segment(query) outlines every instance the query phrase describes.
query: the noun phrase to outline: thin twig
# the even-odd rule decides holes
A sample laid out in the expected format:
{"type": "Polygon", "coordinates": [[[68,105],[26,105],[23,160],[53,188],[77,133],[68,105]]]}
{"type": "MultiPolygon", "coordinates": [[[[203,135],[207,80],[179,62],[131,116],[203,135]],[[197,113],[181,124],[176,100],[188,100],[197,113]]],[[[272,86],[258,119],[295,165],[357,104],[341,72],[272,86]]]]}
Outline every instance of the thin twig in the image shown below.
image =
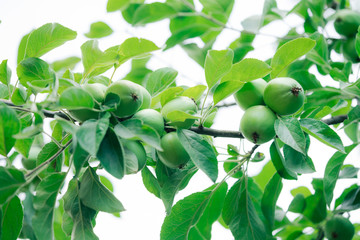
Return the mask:
{"type": "Polygon", "coordinates": [[[41,164],[25,175],[26,179],[32,178],[31,177],[31,176],[37,173],[43,169],[46,166],[56,159],[72,142],[72,139],[71,139],[62,147],[51,157],[47,160],[41,164]]]}

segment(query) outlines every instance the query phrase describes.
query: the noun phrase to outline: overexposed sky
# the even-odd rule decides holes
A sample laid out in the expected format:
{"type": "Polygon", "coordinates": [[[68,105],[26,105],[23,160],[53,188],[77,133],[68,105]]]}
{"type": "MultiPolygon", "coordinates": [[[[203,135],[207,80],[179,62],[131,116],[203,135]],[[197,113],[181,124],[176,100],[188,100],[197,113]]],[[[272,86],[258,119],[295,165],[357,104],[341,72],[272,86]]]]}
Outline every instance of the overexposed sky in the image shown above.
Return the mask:
{"type": "MultiPolygon", "coordinates": [[[[91,23],[98,21],[105,21],[115,32],[110,36],[99,40],[99,46],[103,50],[111,46],[119,44],[127,38],[134,36],[146,38],[155,42],[158,46],[162,46],[170,35],[168,28],[168,20],[150,24],[144,27],[133,28],[123,20],[119,12],[106,13],[106,0],[0,0],[0,61],[7,59],[14,74],[12,81],[16,81],[15,77],[16,67],[17,48],[22,36],[46,23],[57,22],[77,32],[79,36],[75,39],[41,57],[50,62],[70,56],[81,56],[80,47],[87,39],[84,35],[89,29],[91,23]]],[[[165,211],[161,200],[148,192],[143,185],[140,173],[136,175],[126,176],[123,180],[118,180],[111,177],[117,197],[123,204],[127,211],[123,212],[120,219],[106,213],[99,213],[95,230],[100,239],[159,239],[161,225],[165,216],[165,211]]],[[[163,67],[172,67],[179,71],[178,83],[192,86],[200,83],[205,84],[204,73],[203,69],[186,55],[180,47],[175,47],[165,52],[158,51],[149,63],[148,67],[154,70],[163,67]]],[[[289,190],[301,185],[310,186],[311,176],[323,177],[323,172],[327,161],[335,151],[313,139],[309,154],[312,158],[318,172],[312,175],[306,175],[300,176],[298,182],[285,180],[283,191],[277,203],[286,210],[291,200],[289,190]]],[[[241,1],[237,0],[234,6],[234,10],[230,18],[229,25],[235,28],[241,29],[240,21],[247,17],[262,12],[263,0],[241,1]]],[[[240,119],[243,112],[235,105],[234,107],[219,110],[214,127],[218,129],[238,130],[240,119]]],[[[254,43],[257,50],[247,56],[265,60],[273,55],[276,45],[276,39],[268,36],[257,37],[254,43]]],[[[212,183],[203,173],[198,172],[190,182],[188,187],[177,195],[176,201],[195,192],[209,187],[212,183]]],[[[286,24],[281,22],[269,25],[264,31],[269,34],[281,36],[289,30],[289,25],[294,26],[301,24],[300,19],[295,16],[289,16],[286,24]]],[[[225,49],[239,34],[231,30],[224,30],[215,45],[214,49],[225,49]]],[[[231,233],[216,222],[213,226],[213,240],[232,239],[231,233]]],[[[217,138],[214,145],[224,147],[229,143],[239,146],[239,139],[223,139],[217,138]]],[[[359,167],[359,149],[355,149],[345,162],[352,163],[359,167]]],[[[335,198],[339,195],[339,191],[354,182],[349,180],[341,180],[336,187],[335,198]]],[[[265,163],[252,163],[249,168],[250,174],[257,174],[265,163]]],[[[287,9],[296,3],[296,0],[281,0],[278,7],[287,9]]],[[[117,73],[114,79],[120,78],[126,74],[129,69],[129,63],[123,65],[117,73]]],[[[266,162],[269,158],[268,149],[270,144],[266,144],[258,148],[267,155],[266,162]]],[[[222,164],[219,164],[220,173],[219,180],[225,175],[222,169],[222,164]]],[[[350,140],[343,136],[344,145],[350,144],[350,140]]],[[[250,150],[251,144],[246,143],[246,149],[250,150]]],[[[82,71],[81,63],[76,70],[82,71]]],[[[232,102],[233,98],[228,98],[226,102],[232,102]]],[[[357,1],[359,9],[360,1],[357,1]]],[[[330,80],[326,78],[322,81],[330,80]]]]}

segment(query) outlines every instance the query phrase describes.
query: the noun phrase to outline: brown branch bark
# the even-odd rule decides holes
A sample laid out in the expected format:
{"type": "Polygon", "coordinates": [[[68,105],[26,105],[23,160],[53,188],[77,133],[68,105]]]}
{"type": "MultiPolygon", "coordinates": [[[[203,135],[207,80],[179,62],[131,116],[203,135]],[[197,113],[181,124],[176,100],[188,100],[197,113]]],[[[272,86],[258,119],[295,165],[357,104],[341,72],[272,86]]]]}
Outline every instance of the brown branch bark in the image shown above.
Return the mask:
{"type": "MultiPolygon", "coordinates": [[[[215,137],[232,138],[244,138],[241,132],[237,131],[221,130],[209,128],[201,127],[191,127],[190,130],[195,132],[199,134],[207,135],[215,137]]],[[[332,125],[342,123],[343,121],[347,119],[347,115],[341,115],[333,117],[323,120],[322,121],[327,124],[332,125]]],[[[60,117],[66,120],[71,120],[68,116],[61,112],[55,112],[46,110],[42,110],[43,114],[48,118],[52,118],[56,116],[60,117]]],[[[2,102],[9,106],[15,107],[19,109],[16,110],[25,111],[30,111],[30,110],[21,105],[16,105],[9,101],[8,100],[0,99],[0,102],[2,102]]],[[[170,132],[175,130],[175,129],[168,127],[166,127],[166,131],[170,132]]]]}

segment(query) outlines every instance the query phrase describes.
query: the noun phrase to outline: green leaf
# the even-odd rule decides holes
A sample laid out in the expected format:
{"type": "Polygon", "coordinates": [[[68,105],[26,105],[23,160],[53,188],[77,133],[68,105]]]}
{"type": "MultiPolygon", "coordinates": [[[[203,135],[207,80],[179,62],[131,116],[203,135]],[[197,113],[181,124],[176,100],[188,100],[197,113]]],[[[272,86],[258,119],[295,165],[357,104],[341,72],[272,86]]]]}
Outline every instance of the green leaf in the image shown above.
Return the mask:
{"type": "Polygon", "coordinates": [[[33,229],[38,240],[42,240],[53,239],[54,235],[53,225],[54,211],[57,195],[59,192],[65,179],[66,175],[65,173],[55,173],[48,176],[42,180],[36,188],[36,195],[33,201],[35,212],[35,214],[32,220],[33,229]]]}
{"type": "Polygon", "coordinates": [[[24,211],[20,200],[17,196],[14,196],[10,201],[2,206],[2,210],[0,207],[0,240],[8,240],[17,239],[19,235],[22,228],[24,211]]]}
{"type": "Polygon", "coordinates": [[[234,0],[200,0],[200,1],[203,6],[202,12],[203,12],[211,16],[212,16],[222,22],[226,23],[229,16],[232,10],[234,4],[234,0]]]}
{"type": "Polygon", "coordinates": [[[23,173],[20,171],[14,168],[10,168],[0,167],[0,205],[2,205],[10,199],[25,182],[25,178],[23,173]]]}
{"type": "Polygon", "coordinates": [[[301,186],[296,188],[295,188],[290,191],[292,196],[297,196],[295,195],[300,194],[304,195],[304,197],[307,197],[311,195],[311,194],[310,190],[306,187],[305,186],[301,186]]]}
{"type": "Polygon", "coordinates": [[[20,62],[18,66],[17,67],[17,73],[19,81],[23,86],[28,87],[30,85],[34,87],[45,88],[54,83],[54,79],[55,77],[47,62],[44,61],[38,58],[36,58],[30,57],[20,62]]]}
{"type": "Polygon", "coordinates": [[[149,192],[154,194],[156,197],[160,198],[160,194],[161,190],[160,186],[157,180],[150,170],[145,166],[142,170],[141,173],[143,183],[145,187],[149,192]]]}
{"type": "Polygon", "coordinates": [[[346,195],[339,209],[339,210],[352,211],[360,208],[360,187],[357,186],[357,188],[354,188],[349,191],[346,195]]]}
{"type": "Polygon", "coordinates": [[[180,29],[175,32],[168,38],[166,42],[166,46],[164,50],[167,50],[181,43],[186,40],[204,35],[209,29],[211,26],[202,23],[198,23],[194,22],[196,23],[191,24],[180,29]]]}
{"type": "Polygon", "coordinates": [[[31,57],[40,57],[46,53],[62,45],[67,41],[72,40],[76,38],[77,34],[76,32],[57,23],[49,23],[44,25],[39,28],[34,30],[24,37],[22,41],[24,40],[26,44],[20,44],[19,49],[18,60],[18,64],[22,60],[31,57]]]}
{"type": "Polygon", "coordinates": [[[286,165],[285,159],[284,158],[281,153],[278,145],[276,141],[275,141],[271,144],[270,148],[270,152],[271,160],[278,173],[281,177],[285,179],[292,180],[297,179],[297,177],[296,173],[290,170],[286,165]]]}
{"type": "Polygon", "coordinates": [[[208,88],[204,85],[195,85],[197,86],[187,88],[181,95],[181,96],[185,96],[194,99],[196,101],[200,100],[204,93],[204,91],[208,88]]]}
{"type": "Polygon", "coordinates": [[[260,60],[251,58],[246,58],[239,62],[234,64],[231,69],[221,80],[221,82],[232,81],[248,82],[256,79],[265,77],[267,75],[271,72],[271,67],[266,63],[260,60]]]}
{"type": "Polygon", "coordinates": [[[275,222],[275,211],[276,203],[281,192],[283,186],[281,177],[279,174],[275,173],[266,186],[264,192],[261,202],[261,208],[263,213],[269,224],[270,229],[273,229],[275,222]]]}
{"type": "Polygon", "coordinates": [[[121,45],[118,45],[111,47],[105,51],[105,55],[106,55],[116,60],[116,67],[120,66],[122,64],[128,60],[132,58],[142,58],[148,56],[152,51],[159,50],[159,46],[158,48],[152,41],[146,39],[133,37],[134,38],[129,38],[124,41],[121,45]]]}
{"type": "Polygon", "coordinates": [[[228,49],[229,50],[209,50],[206,57],[205,62],[205,67],[204,65],[206,81],[209,89],[211,89],[226,73],[230,71],[232,64],[234,54],[232,50],[228,49]]]}
{"type": "Polygon", "coordinates": [[[321,85],[321,84],[317,79],[315,75],[310,73],[306,70],[297,70],[289,73],[289,77],[290,77],[294,79],[303,87],[304,91],[314,89],[323,87],[321,85]]]}
{"type": "Polygon", "coordinates": [[[358,29],[358,33],[356,34],[355,47],[357,53],[360,58],[360,32],[359,28],[360,30],[360,26],[358,29]]]}
{"type": "MultiPolygon", "coordinates": [[[[315,189],[315,194],[310,196],[306,197],[306,207],[303,213],[303,215],[307,217],[310,221],[316,224],[317,224],[326,219],[327,213],[326,202],[324,194],[324,190],[321,188],[319,189],[315,189]]],[[[319,182],[322,184],[322,181],[319,182]]]]}
{"type": "MultiPolygon", "coordinates": [[[[60,149],[58,145],[53,142],[49,142],[42,148],[37,157],[36,161],[36,165],[38,166],[48,160],[60,151],[60,149]]],[[[40,172],[39,175],[42,178],[46,177],[49,174],[55,172],[60,172],[62,167],[62,162],[63,158],[60,154],[52,163],[52,164],[47,165],[45,169],[40,172]]]]}
{"type": "Polygon", "coordinates": [[[165,207],[167,215],[171,212],[171,209],[176,193],[185,187],[190,180],[192,176],[196,173],[197,169],[192,163],[188,163],[184,169],[178,170],[169,169],[158,160],[156,169],[156,173],[159,183],[161,187],[161,191],[160,195],[165,207]]]}
{"type": "Polygon", "coordinates": [[[339,179],[348,179],[355,178],[356,180],[359,170],[359,168],[357,168],[352,165],[344,165],[341,169],[339,176],[339,179]]]}
{"type": "Polygon", "coordinates": [[[93,156],[96,156],[102,141],[106,133],[109,126],[109,118],[102,118],[98,120],[93,120],[93,119],[85,121],[80,127],[77,132],[76,134],[77,140],[81,147],[93,156]]]}
{"type": "Polygon", "coordinates": [[[296,194],[289,206],[288,211],[296,213],[302,213],[304,210],[306,206],[305,196],[302,194],[296,194]]]}
{"type": "Polygon", "coordinates": [[[327,205],[328,205],[329,207],[333,197],[333,192],[335,188],[336,183],[338,179],[341,168],[343,164],[343,163],[348,155],[356,146],[356,144],[349,146],[345,148],[345,153],[339,151],[334,154],[329,160],[326,166],[324,174],[324,181],[323,179],[325,197],[327,205]]]}
{"type": "Polygon", "coordinates": [[[242,86],[246,83],[235,80],[234,81],[230,80],[229,81],[223,82],[218,85],[215,90],[214,93],[213,100],[214,98],[214,105],[215,105],[224,99],[228,97],[242,88],[242,86]]]}
{"type": "Polygon", "coordinates": [[[81,46],[82,57],[82,61],[84,68],[84,77],[88,77],[100,75],[100,74],[105,72],[115,65],[114,64],[118,61],[117,60],[112,54],[107,54],[101,51],[98,46],[98,41],[96,40],[90,40],[86,42],[81,46]]]}
{"type": "MultiPolygon", "coordinates": [[[[168,215],[165,219],[161,229],[160,238],[161,240],[184,239],[189,239],[189,236],[194,235],[194,229],[200,231],[197,224],[201,223],[211,230],[211,225],[218,218],[212,219],[204,219],[204,212],[210,215],[209,211],[206,211],[209,206],[210,202],[215,198],[224,198],[227,190],[227,184],[223,183],[222,185],[212,186],[211,188],[207,189],[202,192],[198,192],[186,197],[175,204],[170,215],[168,215]],[[193,232],[191,235],[191,230],[193,232]]],[[[220,210],[218,214],[214,214],[220,216],[220,210]]]]}
{"type": "Polygon", "coordinates": [[[262,240],[266,239],[265,227],[263,223],[259,217],[254,206],[253,202],[250,197],[247,186],[247,177],[243,177],[234,184],[229,191],[226,196],[223,209],[222,214],[224,221],[229,227],[235,239],[258,240],[262,240]]]}
{"type": "Polygon", "coordinates": [[[209,200],[208,204],[197,223],[194,227],[192,227],[189,233],[189,239],[211,239],[211,232],[212,224],[220,217],[224,202],[227,190],[227,186],[226,182],[221,185],[214,185],[207,189],[214,191],[210,199],[209,200]],[[219,187],[215,192],[214,187],[219,187]]]}
{"type": "Polygon", "coordinates": [[[167,114],[166,117],[167,118],[169,123],[176,122],[183,122],[187,120],[188,119],[197,119],[201,118],[199,116],[195,116],[191,114],[182,111],[176,110],[174,111],[172,111],[167,114]]]}
{"type": "Polygon", "coordinates": [[[115,133],[121,138],[133,140],[140,140],[160,151],[162,150],[160,143],[160,137],[156,130],[149,126],[142,123],[142,121],[138,119],[130,119],[128,120],[127,120],[117,124],[114,129],[115,133]]]}
{"type": "Polygon", "coordinates": [[[161,92],[173,83],[178,73],[177,71],[171,68],[165,67],[166,68],[161,68],[151,73],[147,76],[146,87],[146,88],[152,96],[156,96],[157,94],[161,92]]]}
{"type": "Polygon", "coordinates": [[[90,29],[88,33],[85,34],[86,37],[91,38],[102,38],[111,35],[113,32],[113,30],[105,23],[101,21],[97,21],[99,22],[95,22],[90,25],[90,29]]]}
{"type": "Polygon", "coordinates": [[[166,3],[156,2],[148,4],[143,4],[139,7],[136,10],[134,15],[132,19],[132,25],[145,25],[145,24],[154,22],[167,18],[171,18],[177,14],[177,11],[171,7],[171,6],[166,3]]]}
{"type": "MultiPolygon", "coordinates": [[[[305,173],[312,173],[316,171],[313,163],[312,160],[307,154],[305,155],[295,150],[289,146],[285,144],[283,148],[284,156],[286,164],[289,170],[302,174],[305,173]]],[[[310,144],[310,139],[308,135],[307,134],[305,135],[306,141],[306,152],[308,151],[310,144]]]]}
{"type": "Polygon", "coordinates": [[[107,5],[107,9],[106,7],[107,12],[112,12],[120,10],[124,10],[131,2],[131,0],[108,0],[107,5]]]}
{"type": "Polygon", "coordinates": [[[262,191],[265,189],[267,182],[268,184],[268,179],[270,179],[276,171],[276,170],[272,162],[273,161],[268,161],[264,166],[258,175],[254,176],[253,178],[256,183],[262,191]]]}
{"type": "Polygon", "coordinates": [[[194,164],[201,170],[215,183],[218,176],[218,164],[216,156],[214,151],[211,145],[206,140],[196,133],[190,130],[182,129],[177,132],[179,138],[183,146],[189,155],[194,164]]]}
{"type": "Polygon", "coordinates": [[[4,103],[0,103],[0,154],[4,156],[8,156],[7,155],[15,144],[16,140],[13,136],[14,135],[18,133],[20,129],[20,122],[15,111],[9,107],[7,107],[4,103]]]}
{"type": "Polygon", "coordinates": [[[114,131],[109,128],[103,140],[100,145],[99,149],[97,153],[97,158],[103,166],[105,170],[115,177],[120,179],[124,176],[125,172],[124,156],[124,152],[121,144],[119,140],[114,131]]]}
{"type": "Polygon", "coordinates": [[[123,206],[119,200],[101,183],[98,176],[93,168],[88,167],[83,176],[81,182],[79,192],[79,197],[84,205],[98,211],[101,211],[111,213],[120,212],[125,210],[123,206]]]}
{"type": "Polygon", "coordinates": [[[299,121],[295,118],[281,118],[276,120],[274,125],[275,131],[280,140],[291,147],[295,150],[305,155],[306,155],[306,141],[305,136],[301,128],[299,121]]]}
{"type": "Polygon", "coordinates": [[[353,196],[356,192],[359,187],[357,184],[354,184],[349,187],[344,189],[341,194],[336,200],[335,202],[334,209],[335,209],[339,208],[337,207],[344,203],[345,197],[346,199],[348,195],[351,196],[353,196]]]}
{"type": "Polygon", "coordinates": [[[344,147],[340,137],[338,135],[335,131],[331,129],[328,125],[321,121],[313,119],[301,119],[300,122],[302,129],[307,133],[317,139],[321,142],[325,144],[342,152],[344,152],[344,147]]]}
{"type": "Polygon", "coordinates": [[[11,70],[8,66],[7,61],[9,60],[3,60],[0,65],[0,82],[1,82],[6,85],[9,85],[11,78],[11,74],[12,74],[11,70]]]}
{"type": "Polygon", "coordinates": [[[80,185],[78,180],[74,179],[69,182],[68,189],[63,198],[64,200],[64,209],[69,216],[70,216],[73,221],[73,225],[71,234],[71,238],[75,240],[79,239],[84,240],[98,240],[98,237],[94,234],[92,222],[96,214],[96,211],[92,209],[85,206],[82,202],[79,197],[79,191],[80,185]]]}
{"type": "Polygon", "coordinates": [[[93,108],[95,105],[93,98],[87,91],[79,87],[70,87],[63,91],[59,99],[59,103],[61,107],[65,108],[68,110],[76,109],[93,108]]]}
{"type": "Polygon", "coordinates": [[[80,145],[81,144],[76,144],[76,146],[75,147],[73,143],[74,150],[72,156],[73,162],[75,169],[75,175],[76,177],[79,175],[82,168],[86,161],[88,161],[90,157],[89,153],[83,149],[80,145]]]}
{"type": "Polygon", "coordinates": [[[64,59],[55,61],[51,64],[51,68],[56,72],[60,71],[61,70],[66,70],[73,69],[81,60],[81,58],[75,56],[71,56],[64,59]]]}
{"type": "Polygon", "coordinates": [[[275,78],[290,64],[297,59],[304,55],[308,52],[313,48],[315,47],[316,43],[317,42],[313,40],[308,38],[297,38],[286,43],[279,48],[272,59],[271,64],[272,71],[271,74],[271,78],[275,78]]]}

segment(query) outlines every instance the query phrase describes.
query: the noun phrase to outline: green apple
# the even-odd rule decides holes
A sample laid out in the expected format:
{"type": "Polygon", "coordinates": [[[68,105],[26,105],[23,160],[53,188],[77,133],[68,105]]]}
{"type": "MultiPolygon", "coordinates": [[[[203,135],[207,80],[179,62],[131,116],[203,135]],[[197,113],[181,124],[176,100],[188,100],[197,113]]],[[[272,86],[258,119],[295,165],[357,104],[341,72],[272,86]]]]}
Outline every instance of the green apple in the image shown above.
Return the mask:
{"type": "Polygon", "coordinates": [[[301,85],[295,80],[291,78],[285,77],[280,77],[272,80],[268,83],[264,91],[264,100],[267,106],[271,108],[275,112],[280,115],[289,115],[294,113],[298,111],[303,105],[305,97],[304,91],[301,85]]]}
{"type": "Polygon", "coordinates": [[[234,97],[236,102],[241,108],[245,110],[250,107],[257,105],[263,105],[265,104],[263,98],[264,90],[267,84],[266,80],[261,79],[257,79],[250,82],[245,83],[241,89],[234,94],[234,97]]]}
{"type": "Polygon", "coordinates": [[[191,98],[183,96],[181,96],[173,99],[166,103],[161,110],[161,114],[162,114],[165,120],[165,121],[170,123],[168,124],[170,125],[179,128],[185,128],[185,129],[189,128],[194,124],[195,120],[193,119],[187,119],[184,121],[169,122],[170,121],[169,117],[168,119],[168,114],[171,112],[176,111],[176,110],[185,112],[191,114],[197,112],[197,106],[196,104],[191,98]]]}
{"type": "Polygon", "coordinates": [[[146,109],[150,108],[151,104],[151,99],[152,99],[150,94],[147,90],[147,89],[140,85],[139,86],[139,87],[143,97],[143,101],[141,106],[140,106],[139,110],[146,109]]]}
{"type": "Polygon", "coordinates": [[[336,13],[336,18],[334,23],[334,27],[337,32],[341,35],[348,37],[354,37],[356,34],[360,25],[360,12],[348,9],[341,9],[343,10],[338,10],[336,13]]]}
{"type": "MultiPolygon", "coordinates": [[[[140,141],[130,140],[121,139],[121,142],[123,146],[125,153],[125,162],[128,161],[135,160],[130,157],[129,158],[129,153],[133,153],[136,158],[137,162],[136,163],[137,167],[136,169],[130,168],[132,167],[125,167],[126,174],[130,174],[135,173],[139,171],[145,166],[147,157],[146,156],[146,152],[143,146],[140,141]]],[[[132,164],[129,164],[129,166],[132,166],[132,164]]]]}
{"type": "Polygon", "coordinates": [[[130,81],[126,80],[118,80],[110,85],[107,89],[105,99],[116,96],[121,100],[118,106],[117,105],[114,114],[118,117],[123,118],[128,117],[136,113],[140,108],[143,102],[143,95],[140,89],[140,85],[130,81]]]}
{"type": "Polygon", "coordinates": [[[143,109],[134,114],[133,118],[139,119],[145,124],[153,128],[158,132],[161,137],[165,132],[164,128],[165,128],[163,116],[157,111],[153,109],[143,109]]]}
{"type": "Polygon", "coordinates": [[[360,62],[360,58],[357,52],[355,47],[356,39],[354,38],[349,38],[343,43],[342,47],[342,51],[345,58],[350,61],[354,63],[356,63],[360,62]]]}
{"type": "Polygon", "coordinates": [[[276,116],[272,111],[272,110],[265,106],[261,105],[257,105],[249,108],[245,111],[240,123],[240,130],[246,139],[256,144],[262,144],[271,140],[275,137],[274,122],[275,124],[276,116]]]}
{"type": "Polygon", "coordinates": [[[161,139],[161,146],[163,150],[164,151],[157,151],[157,154],[161,162],[165,165],[170,168],[180,168],[184,166],[190,159],[190,157],[182,145],[178,137],[176,132],[172,132],[165,134],[161,139]]]}
{"type": "Polygon", "coordinates": [[[355,233],[355,229],[353,224],[346,218],[340,215],[335,215],[325,223],[325,236],[330,240],[352,240],[355,233]]]}

